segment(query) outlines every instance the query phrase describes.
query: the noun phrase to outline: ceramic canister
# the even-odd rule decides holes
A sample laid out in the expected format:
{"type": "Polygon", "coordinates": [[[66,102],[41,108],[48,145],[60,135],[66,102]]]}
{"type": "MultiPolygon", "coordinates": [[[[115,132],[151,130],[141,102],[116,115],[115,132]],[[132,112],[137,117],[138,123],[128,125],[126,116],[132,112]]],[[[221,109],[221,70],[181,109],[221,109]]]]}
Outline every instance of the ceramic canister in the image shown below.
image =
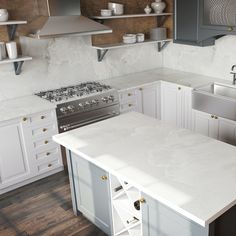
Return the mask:
{"type": "Polygon", "coordinates": [[[16,59],[18,57],[17,48],[16,42],[12,41],[7,43],[6,42],[6,46],[9,59],[16,59]]]}
{"type": "Polygon", "coordinates": [[[0,60],[2,60],[6,58],[6,50],[5,43],[4,42],[0,42],[0,60]]]}
{"type": "Polygon", "coordinates": [[[8,19],[9,15],[7,10],[5,9],[0,9],[0,22],[4,22],[9,20],[8,19]]]}

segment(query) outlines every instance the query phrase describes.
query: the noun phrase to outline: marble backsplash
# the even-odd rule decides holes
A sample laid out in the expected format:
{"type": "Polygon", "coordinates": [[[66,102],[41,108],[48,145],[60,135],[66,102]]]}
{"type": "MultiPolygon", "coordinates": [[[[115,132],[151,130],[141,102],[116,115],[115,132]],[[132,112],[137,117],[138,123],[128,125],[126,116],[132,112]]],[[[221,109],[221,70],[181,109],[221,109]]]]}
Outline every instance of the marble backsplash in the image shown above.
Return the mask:
{"type": "Polygon", "coordinates": [[[33,60],[25,63],[23,66],[23,73],[17,77],[14,73],[12,64],[0,66],[0,101],[21,96],[29,95],[42,90],[57,88],[78,83],[82,81],[107,79],[123,75],[155,68],[162,65],[162,54],[157,52],[156,45],[146,45],[121,49],[111,50],[108,52],[103,62],[97,62],[97,51],[91,47],[90,36],[86,37],[73,37],[44,40],[36,40],[25,37],[21,38],[22,49],[24,54],[32,56],[33,60]]]}
{"type": "Polygon", "coordinates": [[[163,52],[163,66],[183,71],[196,73],[219,78],[222,79],[232,80],[232,76],[230,73],[232,65],[236,64],[236,36],[225,36],[215,41],[217,42],[214,46],[206,47],[198,47],[175,44],[171,43],[163,52]]]}

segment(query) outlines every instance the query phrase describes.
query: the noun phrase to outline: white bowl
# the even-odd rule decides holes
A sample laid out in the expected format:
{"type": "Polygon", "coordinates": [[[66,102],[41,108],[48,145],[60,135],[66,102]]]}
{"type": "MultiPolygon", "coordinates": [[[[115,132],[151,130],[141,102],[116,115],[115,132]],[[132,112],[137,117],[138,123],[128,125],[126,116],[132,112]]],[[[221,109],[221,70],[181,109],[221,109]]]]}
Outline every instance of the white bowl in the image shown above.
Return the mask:
{"type": "Polygon", "coordinates": [[[137,42],[144,42],[145,38],[145,35],[142,33],[138,33],[137,35],[136,33],[137,42]]]}
{"type": "Polygon", "coordinates": [[[5,9],[0,9],[0,22],[4,22],[8,21],[8,16],[9,18],[8,11],[5,9]]]}
{"type": "Polygon", "coordinates": [[[130,44],[136,43],[136,35],[134,34],[125,34],[123,37],[123,43],[130,44]]]}
{"type": "Polygon", "coordinates": [[[108,9],[101,9],[101,16],[107,17],[112,16],[112,10],[108,9]]]}
{"type": "Polygon", "coordinates": [[[113,15],[123,15],[124,13],[124,5],[122,4],[115,3],[109,2],[108,5],[108,9],[112,10],[113,15]]]}

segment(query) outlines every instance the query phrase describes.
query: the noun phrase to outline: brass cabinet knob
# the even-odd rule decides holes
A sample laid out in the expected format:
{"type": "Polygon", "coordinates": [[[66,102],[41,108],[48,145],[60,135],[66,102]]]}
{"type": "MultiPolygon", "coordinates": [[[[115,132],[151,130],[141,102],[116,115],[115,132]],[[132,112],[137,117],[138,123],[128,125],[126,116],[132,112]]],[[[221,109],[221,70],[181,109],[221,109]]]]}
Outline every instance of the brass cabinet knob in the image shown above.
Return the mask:
{"type": "Polygon", "coordinates": [[[234,29],[232,26],[229,26],[228,29],[228,31],[232,32],[234,29]]]}
{"type": "Polygon", "coordinates": [[[44,118],[45,120],[45,116],[41,116],[42,121],[44,118]]]}
{"type": "Polygon", "coordinates": [[[132,104],[127,105],[130,107],[131,107],[134,105],[132,104]]]}
{"type": "Polygon", "coordinates": [[[215,116],[213,115],[211,115],[211,118],[215,118],[215,116]]]}
{"type": "Polygon", "coordinates": [[[105,176],[101,176],[101,179],[105,181],[106,179],[107,181],[108,177],[104,175],[105,176]]]}
{"type": "Polygon", "coordinates": [[[128,96],[132,96],[132,93],[128,93],[128,96]]]}
{"type": "Polygon", "coordinates": [[[143,88],[139,88],[140,91],[143,91],[143,88]]]}
{"type": "Polygon", "coordinates": [[[25,116],[22,120],[25,122],[26,120],[27,122],[27,118],[25,116]]]}
{"type": "Polygon", "coordinates": [[[52,153],[48,152],[47,151],[46,156],[48,156],[52,153]]]}
{"type": "Polygon", "coordinates": [[[215,117],[216,121],[218,118],[216,115],[215,117]]]}
{"type": "Polygon", "coordinates": [[[181,87],[178,87],[178,90],[181,90],[181,87]]]}
{"type": "Polygon", "coordinates": [[[48,130],[45,128],[44,127],[43,132],[46,132],[48,130]]]}
{"type": "Polygon", "coordinates": [[[52,164],[48,164],[48,167],[52,167],[52,164]]]}
{"type": "Polygon", "coordinates": [[[138,201],[142,204],[146,203],[146,200],[143,198],[142,198],[138,201]]]}
{"type": "Polygon", "coordinates": [[[50,142],[46,140],[45,142],[44,140],[44,144],[48,144],[50,142]]]}

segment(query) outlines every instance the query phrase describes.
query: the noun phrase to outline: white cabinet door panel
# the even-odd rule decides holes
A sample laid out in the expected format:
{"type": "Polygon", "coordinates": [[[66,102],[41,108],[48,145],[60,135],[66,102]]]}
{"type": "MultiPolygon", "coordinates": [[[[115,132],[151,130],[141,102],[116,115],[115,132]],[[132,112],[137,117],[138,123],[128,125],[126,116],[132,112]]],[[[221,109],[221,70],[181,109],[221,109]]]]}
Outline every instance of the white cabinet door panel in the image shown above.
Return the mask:
{"type": "Polygon", "coordinates": [[[218,122],[219,128],[218,127],[219,133],[219,140],[230,144],[232,145],[236,145],[236,122],[228,120],[221,118],[219,118],[219,124],[218,122]]]}
{"type": "Polygon", "coordinates": [[[11,124],[11,125],[0,127],[0,166],[1,184],[1,188],[7,184],[16,183],[28,178],[30,174],[28,161],[23,140],[21,126],[20,124],[11,124]]]}
{"type": "Polygon", "coordinates": [[[144,114],[151,117],[156,118],[156,86],[150,86],[152,87],[147,87],[143,88],[142,93],[143,113],[144,114]]]}

